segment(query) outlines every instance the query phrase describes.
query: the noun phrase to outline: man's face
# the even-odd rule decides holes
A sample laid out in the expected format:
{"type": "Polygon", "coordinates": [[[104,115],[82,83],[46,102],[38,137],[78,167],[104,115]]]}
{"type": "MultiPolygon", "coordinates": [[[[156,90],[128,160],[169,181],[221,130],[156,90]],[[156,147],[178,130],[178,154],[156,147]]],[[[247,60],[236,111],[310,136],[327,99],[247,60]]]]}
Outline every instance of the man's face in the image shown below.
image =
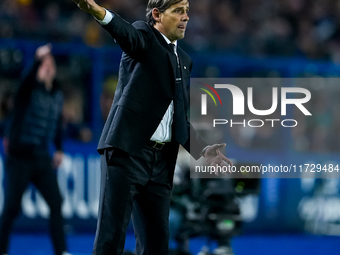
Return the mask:
{"type": "Polygon", "coordinates": [[[185,0],[173,5],[167,9],[162,13],[160,13],[158,22],[155,23],[155,28],[162,33],[172,42],[184,38],[187,23],[189,19],[188,15],[189,9],[189,2],[186,0],[185,0]]]}
{"type": "Polygon", "coordinates": [[[53,56],[52,55],[48,55],[44,57],[39,68],[37,72],[37,77],[40,82],[49,83],[47,82],[52,82],[56,75],[56,67],[53,56]]]}

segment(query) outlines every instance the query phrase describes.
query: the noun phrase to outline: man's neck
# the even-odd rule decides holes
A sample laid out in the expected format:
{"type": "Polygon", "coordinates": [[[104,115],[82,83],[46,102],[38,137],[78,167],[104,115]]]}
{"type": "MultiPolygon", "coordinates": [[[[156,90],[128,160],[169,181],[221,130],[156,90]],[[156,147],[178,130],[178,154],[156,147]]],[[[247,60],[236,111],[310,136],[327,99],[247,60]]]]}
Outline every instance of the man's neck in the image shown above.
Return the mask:
{"type": "Polygon", "coordinates": [[[177,40],[173,41],[169,41],[171,40],[165,35],[161,32],[159,31],[167,43],[170,44],[171,43],[177,46],[177,40]]]}

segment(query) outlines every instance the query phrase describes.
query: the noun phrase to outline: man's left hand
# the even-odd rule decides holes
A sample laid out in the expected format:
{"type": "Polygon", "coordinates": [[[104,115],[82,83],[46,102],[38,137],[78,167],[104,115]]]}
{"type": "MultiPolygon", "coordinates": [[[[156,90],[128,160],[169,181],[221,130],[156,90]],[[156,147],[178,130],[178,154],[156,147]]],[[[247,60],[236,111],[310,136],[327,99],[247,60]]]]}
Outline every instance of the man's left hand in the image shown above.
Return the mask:
{"type": "MultiPolygon", "coordinates": [[[[218,166],[222,167],[224,166],[226,167],[231,166],[233,165],[231,161],[220,152],[220,149],[224,148],[227,145],[224,143],[222,144],[216,144],[209,146],[208,146],[203,155],[205,159],[206,159],[210,166],[218,166]]],[[[218,175],[218,171],[215,171],[215,174],[218,175]]]]}

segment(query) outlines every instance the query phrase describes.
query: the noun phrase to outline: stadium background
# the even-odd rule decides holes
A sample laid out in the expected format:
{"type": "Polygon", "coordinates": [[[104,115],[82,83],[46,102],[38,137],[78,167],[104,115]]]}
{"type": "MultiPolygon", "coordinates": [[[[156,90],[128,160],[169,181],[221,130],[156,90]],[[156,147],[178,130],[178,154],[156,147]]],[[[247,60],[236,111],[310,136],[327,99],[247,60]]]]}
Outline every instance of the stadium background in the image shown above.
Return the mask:
{"type": "MultiPolygon", "coordinates": [[[[58,78],[62,83],[66,101],[64,109],[66,135],[65,158],[58,172],[58,178],[64,197],[63,213],[66,219],[66,227],[72,241],[87,233],[90,240],[80,239],[76,241],[90,243],[95,230],[99,187],[99,157],[95,149],[107,111],[107,106],[114,94],[121,50],[90,16],[76,9],[72,1],[4,0],[0,4],[0,82],[1,122],[5,123],[10,105],[10,98],[19,82],[21,73],[30,65],[37,47],[48,42],[52,43],[58,66],[58,78]]],[[[194,62],[192,77],[339,77],[340,71],[340,29],[340,2],[333,0],[324,1],[318,0],[309,1],[297,0],[284,1],[246,0],[212,1],[198,0],[191,3],[189,23],[186,38],[179,43],[189,54],[194,62]]],[[[286,244],[301,253],[301,247],[311,248],[310,254],[322,254],[327,251],[337,254],[334,243],[340,234],[340,179],[279,179],[269,178],[259,180],[255,189],[245,188],[239,199],[243,221],[241,234],[235,240],[235,245],[262,243],[279,247],[287,240],[297,240],[286,244]],[[283,235],[282,242],[272,243],[271,234],[283,235]],[[308,240],[301,239],[306,233],[317,235],[317,239],[308,235],[308,240]],[[252,235],[253,239],[246,239],[247,235],[252,235]]],[[[280,129],[271,134],[230,134],[227,141],[227,155],[239,161],[281,164],[298,157],[309,163],[339,162],[340,141],[338,105],[340,86],[329,87],[319,84],[312,88],[312,106],[313,120],[306,123],[303,128],[293,132],[280,129]]],[[[30,238],[34,232],[41,240],[45,238],[47,207],[31,186],[24,196],[22,215],[15,225],[15,238],[30,238]]],[[[119,1],[107,0],[99,2],[108,8],[114,10],[129,21],[144,19],[145,1],[119,1]]],[[[4,154],[1,146],[0,153],[0,214],[3,206],[4,154]]],[[[81,251],[80,246],[74,246],[73,252],[81,251]]]]}

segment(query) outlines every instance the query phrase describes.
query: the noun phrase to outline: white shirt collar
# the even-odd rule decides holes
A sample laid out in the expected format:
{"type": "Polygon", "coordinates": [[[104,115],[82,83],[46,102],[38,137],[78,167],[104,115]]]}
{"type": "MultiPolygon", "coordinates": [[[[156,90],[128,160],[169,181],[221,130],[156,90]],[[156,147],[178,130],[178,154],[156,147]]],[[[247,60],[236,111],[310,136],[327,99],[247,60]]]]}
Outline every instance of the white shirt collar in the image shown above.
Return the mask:
{"type": "MultiPolygon", "coordinates": [[[[161,34],[168,44],[172,43],[164,34],[160,32],[161,34]]],[[[177,50],[177,40],[174,42],[173,43],[176,47],[177,50]]]]}

